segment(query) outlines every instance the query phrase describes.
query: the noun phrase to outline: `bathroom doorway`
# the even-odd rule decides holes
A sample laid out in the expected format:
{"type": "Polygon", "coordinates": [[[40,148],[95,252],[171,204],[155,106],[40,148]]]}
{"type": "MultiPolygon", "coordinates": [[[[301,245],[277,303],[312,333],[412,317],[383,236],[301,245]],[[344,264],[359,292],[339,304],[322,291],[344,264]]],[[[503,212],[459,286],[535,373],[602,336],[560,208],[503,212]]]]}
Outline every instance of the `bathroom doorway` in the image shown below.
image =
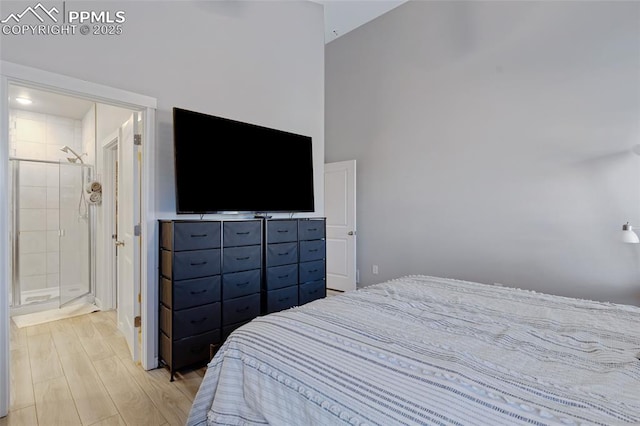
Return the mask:
{"type": "Polygon", "coordinates": [[[93,102],[15,85],[9,85],[9,140],[10,246],[12,281],[9,289],[11,313],[17,315],[59,308],[80,300],[90,304],[94,302],[95,290],[95,210],[100,204],[99,191],[91,191],[90,187],[100,185],[94,175],[96,106],[93,102]]]}
{"type": "Polygon", "coordinates": [[[139,296],[139,281],[130,277],[139,276],[139,247],[136,251],[137,262],[129,252],[139,244],[133,233],[134,226],[140,223],[139,187],[132,182],[139,182],[139,159],[133,142],[134,134],[141,136],[142,115],[130,109],[103,104],[43,90],[11,84],[9,88],[10,233],[12,281],[10,287],[10,303],[12,320],[20,326],[62,317],[57,309],[71,304],[70,315],[97,310],[117,309],[118,327],[128,338],[133,358],[138,357],[135,318],[140,315],[139,296]],[[131,152],[124,167],[118,169],[118,152],[122,153],[121,144],[130,139],[131,152]],[[128,171],[124,181],[132,183],[118,189],[116,176],[128,171]],[[137,212],[125,226],[116,227],[128,212],[137,212]],[[127,257],[130,270],[124,271],[123,265],[114,266],[127,257]]]}
{"type": "MultiPolygon", "coordinates": [[[[142,113],[143,121],[142,148],[139,147],[139,159],[144,166],[141,170],[141,237],[139,241],[143,255],[139,259],[141,291],[141,345],[140,360],[143,368],[149,369],[157,366],[156,351],[157,329],[157,293],[156,289],[157,263],[155,252],[152,248],[156,246],[157,232],[156,227],[154,170],[155,166],[155,122],[157,102],[155,98],[63,75],[0,60],[0,170],[0,205],[4,206],[0,211],[0,240],[5,241],[0,247],[0,317],[2,318],[0,330],[0,417],[7,413],[9,401],[9,333],[10,311],[8,298],[11,285],[11,265],[9,261],[10,244],[9,213],[10,198],[9,177],[9,87],[13,85],[40,89],[77,98],[130,109],[142,113]]],[[[94,167],[93,176],[99,178],[99,171],[94,167]]],[[[100,286],[96,283],[96,294],[99,295],[100,286]]]]}

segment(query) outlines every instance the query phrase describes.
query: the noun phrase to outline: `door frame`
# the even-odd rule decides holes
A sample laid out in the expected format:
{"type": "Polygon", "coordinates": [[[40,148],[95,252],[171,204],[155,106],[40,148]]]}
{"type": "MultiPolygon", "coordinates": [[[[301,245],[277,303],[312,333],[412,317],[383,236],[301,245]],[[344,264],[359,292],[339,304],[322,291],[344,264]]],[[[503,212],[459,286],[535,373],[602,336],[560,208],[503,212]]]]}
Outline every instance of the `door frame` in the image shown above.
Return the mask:
{"type": "Polygon", "coordinates": [[[105,268],[104,267],[105,278],[102,283],[113,283],[109,286],[101,286],[99,301],[102,309],[116,309],[117,305],[116,248],[112,237],[115,233],[115,192],[111,184],[115,181],[115,175],[116,171],[114,165],[118,156],[119,131],[117,130],[98,143],[102,150],[103,190],[102,206],[103,212],[102,218],[103,248],[105,268]]]}
{"type": "MultiPolygon", "coordinates": [[[[157,261],[156,257],[157,237],[155,205],[155,113],[157,106],[157,100],[151,97],[59,74],[6,61],[0,61],[0,205],[9,206],[8,191],[9,138],[8,119],[9,114],[8,89],[10,84],[14,84],[43,89],[107,104],[123,107],[144,113],[144,127],[141,153],[142,159],[141,214],[141,251],[143,255],[140,260],[141,280],[141,295],[143,302],[141,306],[142,330],[141,361],[143,368],[149,369],[157,367],[157,299],[157,261]]],[[[0,278],[0,350],[0,411],[0,417],[6,416],[9,408],[10,360],[9,338],[10,334],[9,317],[8,286],[10,282],[9,265],[9,231],[8,208],[1,208],[0,214],[0,271],[5,271],[0,278]]]]}

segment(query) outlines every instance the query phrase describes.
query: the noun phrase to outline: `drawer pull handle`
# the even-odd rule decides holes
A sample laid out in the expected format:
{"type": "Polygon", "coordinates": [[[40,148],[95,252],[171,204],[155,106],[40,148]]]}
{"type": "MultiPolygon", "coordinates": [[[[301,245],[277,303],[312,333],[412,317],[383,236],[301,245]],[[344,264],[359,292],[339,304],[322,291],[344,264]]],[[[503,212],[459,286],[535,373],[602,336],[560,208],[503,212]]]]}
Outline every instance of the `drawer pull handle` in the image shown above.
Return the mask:
{"type": "Polygon", "coordinates": [[[286,278],[290,275],[288,274],[286,275],[279,276],[276,278],[281,279],[286,278]]]}
{"type": "Polygon", "coordinates": [[[207,261],[203,261],[201,262],[191,262],[190,265],[193,266],[201,266],[207,264],[207,261]]]}
{"type": "Polygon", "coordinates": [[[310,293],[308,294],[315,294],[319,291],[317,289],[313,291],[308,292],[310,293]]]}
{"type": "Polygon", "coordinates": [[[239,287],[242,287],[247,285],[251,282],[248,281],[246,282],[236,284],[238,288],[239,287]]]}
{"type": "Polygon", "coordinates": [[[207,292],[207,289],[204,289],[200,291],[191,291],[190,294],[193,295],[201,294],[207,292]]]}
{"type": "Polygon", "coordinates": [[[248,232],[236,232],[236,235],[246,235],[250,234],[250,231],[246,231],[248,232]]]}
{"type": "Polygon", "coordinates": [[[286,230],[277,230],[278,233],[287,233],[290,231],[286,230]]]}
{"type": "Polygon", "coordinates": [[[284,256],[290,254],[287,252],[283,253],[278,253],[279,256],[284,256]]]}
{"type": "Polygon", "coordinates": [[[282,298],[278,299],[278,302],[284,302],[290,299],[288,298],[290,297],[284,297],[286,298],[282,298]]]}
{"type": "Polygon", "coordinates": [[[311,232],[317,231],[317,228],[309,228],[308,231],[311,232]]]}
{"type": "Polygon", "coordinates": [[[246,257],[238,257],[235,259],[239,261],[246,260],[247,260],[251,258],[248,256],[246,257]]]}
{"type": "Polygon", "coordinates": [[[312,252],[316,252],[319,250],[317,249],[310,249],[307,251],[312,252]]]}
{"type": "Polygon", "coordinates": [[[313,269],[315,270],[309,270],[309,273],[314,273],[320,271],[317,269],[313,269]]]}
{"type": "Polygon", "coordinates": [[[207,237],[208,234],[191,234],[191,237],[194,238],[200,238],[207,237]]]}
{"type": "Polygon", "coordinates": [[[191,320],[191,324],[198,324],[202,323],[207,320],[207,317],[203,317],[202,319],[198,320],[191,320]]]}
{"type": "Polygon", "coordinates": [[[190,352],[195,354],[203,351],[204,348],[205,350],[206,345],[200,345],[198,346],[192,347],[190,348],[190,352]]]}
{"type": "Polygon", "coordinates": [[[236,309],[236,313],[244,312],[245,311],[249,310],[250,306],[245,306],[247,307],[241,308],[236,309]]]}

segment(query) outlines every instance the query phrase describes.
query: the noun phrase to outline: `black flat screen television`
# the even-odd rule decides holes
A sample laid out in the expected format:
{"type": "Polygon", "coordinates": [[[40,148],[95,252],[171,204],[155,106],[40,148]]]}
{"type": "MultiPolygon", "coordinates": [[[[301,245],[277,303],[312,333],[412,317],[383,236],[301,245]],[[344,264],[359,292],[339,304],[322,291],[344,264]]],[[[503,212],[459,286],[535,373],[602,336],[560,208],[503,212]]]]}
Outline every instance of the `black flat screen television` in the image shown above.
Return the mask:
{"type": "Polygon", "coordinates": [[[180,214],[196,213],[251,212],[313,212],[314,208],[312,141],[310,137],[178,108],[173,108],[173,117],[175,173],[176,211],[180,214]]]}

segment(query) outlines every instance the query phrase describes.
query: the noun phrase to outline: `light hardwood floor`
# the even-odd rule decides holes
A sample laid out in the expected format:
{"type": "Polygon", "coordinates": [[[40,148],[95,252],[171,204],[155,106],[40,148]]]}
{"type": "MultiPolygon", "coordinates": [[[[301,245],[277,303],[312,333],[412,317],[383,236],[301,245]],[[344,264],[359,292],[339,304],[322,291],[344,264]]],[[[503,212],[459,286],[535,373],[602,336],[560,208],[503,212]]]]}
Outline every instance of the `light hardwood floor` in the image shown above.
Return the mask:
{"type": "Polygon", "coordinates": [[[203,378],[205,368],[176,374],[175,382],[169,382],[169,372],[165,369],[146,371],[131,361],[125,338],[117,331],[115,311],[94,313],[25,328],[18,328],[11,322],[11,402],[9,416],[0,419],[0,426],[53,426],[92,425],[101,426],[120,425],[141,426],[184,425],[192,402],[203,378]]]}

